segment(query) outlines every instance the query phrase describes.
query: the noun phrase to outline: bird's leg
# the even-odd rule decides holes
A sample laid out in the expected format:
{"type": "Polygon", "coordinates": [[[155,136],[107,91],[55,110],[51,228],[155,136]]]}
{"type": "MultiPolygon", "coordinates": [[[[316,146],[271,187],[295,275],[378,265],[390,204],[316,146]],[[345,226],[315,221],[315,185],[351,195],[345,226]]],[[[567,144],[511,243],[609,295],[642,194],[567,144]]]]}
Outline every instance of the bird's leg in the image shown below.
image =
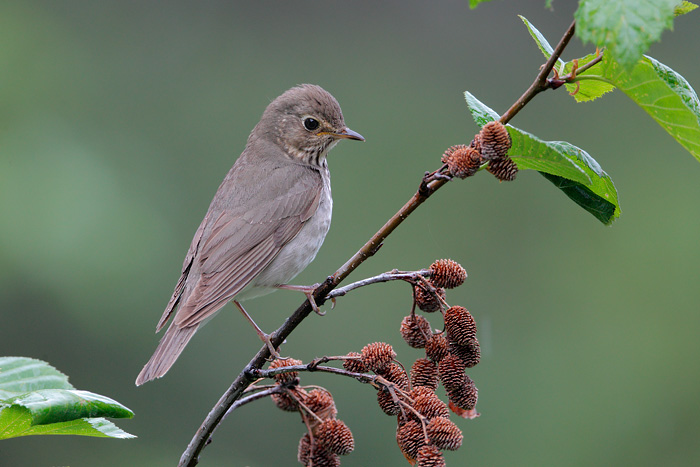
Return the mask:
{"type": "Polygon", "coordinates": [[[316,305],[313,293],[320,284],[319,283],[309,286],[301,286],[285,284],[281,284],[276,286],[277,288],[289,290],[298,291],[304,293],[311,305],[314,312],[320,316],[326,315],[325,312],[321,312],[317,305],[316,305]]]}
{"type": "Polygon", "coordinates": [[[262,331],[253,320],[238,301],[233,300],[233,302],[243,315],[254,328],[259,337],[267,346],[272,356],[277,359],[281,358],[279,354],[272,344],[270,338],[270,336],[262,331]]]}

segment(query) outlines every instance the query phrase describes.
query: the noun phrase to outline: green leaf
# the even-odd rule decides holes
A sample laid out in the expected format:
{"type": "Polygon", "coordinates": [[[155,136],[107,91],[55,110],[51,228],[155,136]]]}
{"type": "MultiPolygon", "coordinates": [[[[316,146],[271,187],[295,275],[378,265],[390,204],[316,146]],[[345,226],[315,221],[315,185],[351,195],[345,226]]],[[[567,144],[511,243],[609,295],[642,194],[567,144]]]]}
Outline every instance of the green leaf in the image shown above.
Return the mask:
{"type": "MultiPolygon", "coordinates": [[[[606,93],[614,90],[614,86],[602,80],[588,79],[591,74],[595,73],[595,66],[591,69],[587,70],[580,75],[585,77],[579,79],[578,83],[565,84],[567,89],[577,102],[584,102],[596,99],[606,93]]],[[[523,16],[519,16],[526,26],[529,32],[547,60],[552,55],[553,49],[544,36],[523,16]]],[[[573,69],[573,61],[569,62],[565,62],[560,58],[557,62],[557,70],[560,76],[568,75],[573,69]]],[[[578,59],[578,68],[583,66],[596,58],[596,54],[590,54],[586,56],[578,59]]]]}
{"type": "Polygon", "coordinates": [[[24,357],[0,357],[0,400],[8,398],[14,395],[42,389],[74,389],[72,385],[68,382],[68,377],[50,365],[43,361],[24,357]]]}
{"type": "MultiPolygon", "coordinates": [[[[531,134],[510,125],[506,125],[512,141],[512,146],[508,153],[520,169],[530,169],[538,171],[559,188],[570,198],[606,225],[612,223],[620,214],[617,192],[611,179],[591,156],[583,150],[567,142],[555,141],[543,141],[531,134]]],[[[465,92],[465,97],[472,115],[477,124],[482,127],[488,122],[499,118],[497,113],[482,103],[469,92],[465,92]]]]}
{"type": "Polygon", "coordinates": [[[102,417],[127,418],[133,417],[133,412],[113,399],[86,391],[76,390],[68,381],[68,377],[43,361],[22,357],[0,357],[0,439],[21,436],[41,434],[68,434],[122,438],[135,437],[123,431],[102,417]]]}
{"type": "Polygon", "coordinates": [[[682,76],[667,66],[648,56],[644,56],[635,68],[630,72],[606,55],[602,61],[604,77],[617,87],[641,107],[698,160],[700,161],[700,101],[694,90],[682,76]]]}
{"type": "MultiPolygon", "coordinates": [[[[518,15],[523,22],[527,28],[530,34],[547,60],[553,54],[554,50],[544,36],[534,26],[523,15],[518,15]]],[[[557,61],[557,65],[559,65],[559,72],[563,69],[565,63],[560,57],[557,61]]]]}
{"type": "Polygon", "coordinates": [[[563,191],[566,196],[590,213],[604,224],[609,226],[619,215],[619,207],[599,196],[586,187],[556,175],[540,172],[543,176],[551,182],[558,188],[563,191]]]}
{"type": "MultiPolygon", "coordinates": [[[[585,102],[593,100],[605,94],[614,90],[615,86],[605,80],[599,79],[596,74],[601,66],[600,63],[595,65],[591,68],[578,75],[576,83],[566,83],[565,87],[577,102],[585,102]]],[[[590,54],[578,59],[578,66],[582,67],[596,58],[596,54],[590,54]]],[[[565,63],[563,74],[569,74],[573,69],[573,61],[565,63]]]]}
{"type": "Polygon", "coordinates": [[[605,47],[608,53],[625,69],[631,69],[653,42],[659,40],[664,29],[672,29],[675,8],[679,0],[581,0],[578,9],[575,14],[576,24],[576,34],[584,43],[590,42],[599,47],[605,47]]]}
{"type": "Polygon", "coordinates": [[[42,425],[32,425],[28,408],[18,406],[4,407],[0,406],[0,439],[4,439],[22,436],[37,435],[75,435],[101,437],[107,437],[121,439],[135,438],[136,437],[120,429],[111,422],[103,418],[79,419],[42,425]]]}
{"type": "Polygon", "coordinates": [[[473,9],[477,7],[480,3],[485,3],[490,1],[492,0],[470,0],[470,8],[473,9]]]}
{"type": "Polygon", "coordinates": [[[29,412],[33,425],[47,424],[68,421],[80,418],[109,417],[114,418],[132,418],[134,413],[121,404],[110,398],[86,391],[58,389],[44,389],[20,395],[0,402],[12,406],[20,406],[26,408],[29,412]]]}
{"type": "Polygon", "coordinates": [[[680,16],[688,13],[698,8],[698,5],[688,1],[682,1],[681,3],[674,8],[674,16],[680,16]]]}

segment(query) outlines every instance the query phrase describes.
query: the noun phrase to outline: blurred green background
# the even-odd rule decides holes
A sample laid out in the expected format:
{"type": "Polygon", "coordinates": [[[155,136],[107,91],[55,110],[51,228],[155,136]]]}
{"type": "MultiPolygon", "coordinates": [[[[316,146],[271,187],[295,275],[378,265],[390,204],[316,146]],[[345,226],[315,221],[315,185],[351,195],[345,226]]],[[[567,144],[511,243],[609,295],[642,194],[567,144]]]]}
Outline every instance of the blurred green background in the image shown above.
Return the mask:
{"type": "MultiPolygon", "coordinates": [[[[544,1],[496,1],[470,11],[466,0],[443,2],[159,2],[3,1],[0,17],[0,354],[43,358],[70,376],[74,386],[113,397],[135,411],[136,418],[116,423],[139,438],[127,441],[73,437],[28,437],[0,442],[1,466],[173,466],[210,408],[261,343],[231,305],[198,333],[166,378],[136,389],[132,381],[159,341],[153,331],[177,279],[185,252],[213,194],[269,101],[298,82],[318,83],[338,97],[350,127],[366,136],[366,144],[343,143],[330,154],[335,208],[333,226],[317,259],[294,283],[318,282],[341,266],[413,193],[424,171],[438,168],[441,152],[450,145],[468,142],[476,131],[461,94],[466,89],[501,113],[526,89],[544,60],[516,14],[526,15],[554,44],[570,23],[576,2],[554,1],[554,10],[544,10],[544,1]]],[[[480,391],[478,420],[457,420],[466,438],[461,450],[445,454],[449,465],[700,465],[700,328],[698,275],[700,252],[700,164],[619,91],[590,104],[575,104],[563,89],[538,96],[512,123],[547,140],[567,140],[588,150],[612,177],[620,193],[622,216],[612,227],[604,227],[535,172],[522,172],[515,183],[499,183],[487,173],[446,186],[392,235],[380,252],[351,276],[354,280],[394,268],[417,269],[445,256],[461,262],[471,275],[464,286],[449,293],[448,301],[468,307],[477,320],[484,356],[470,373],[480,391]]],[[[323,318],[311,316],[285,344],[282,352],[304,360],[356,350],[375,339],[391,342],[407,366],[422,353],[404,345],[398,333],[400,320],[410,309],[410,290],[405,284],[391,284],[362,289],[343,299],[323,318]]],[[[201,459],[204,466],[295,465],[297,443],[304,430],[299,418],[262,401],[242,409],[224,423],[201,459]]],[[[334,393],[340,416],[356,434],[356,449],[342,465],[406,465],[395,444],[395,420],[379,412],[372,388],[338,377],[305,374],[302,383],[324,385],[334,393]]],[[[700,88],[698,12],[681,18],[649,52],[700,88]]],[[[297,293],[279,292],[249,303],[248,308],[265,330],[275,329],[302,300],[297,293]]],[[[575,39],[563,58],[571,59],[593,50],[575,39]]]]}

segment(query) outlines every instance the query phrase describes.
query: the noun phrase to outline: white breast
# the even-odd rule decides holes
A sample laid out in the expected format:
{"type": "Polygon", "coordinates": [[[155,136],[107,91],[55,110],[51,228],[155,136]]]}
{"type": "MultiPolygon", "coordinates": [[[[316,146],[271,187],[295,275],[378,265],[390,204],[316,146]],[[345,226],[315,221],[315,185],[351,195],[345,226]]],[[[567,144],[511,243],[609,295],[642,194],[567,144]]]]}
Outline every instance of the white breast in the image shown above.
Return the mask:
{"type": "Polygon", "coordinates": [[[296,236],[284,246],[273,260],[245,289],[236,296],[236,300],[242,300],[264,295],[273,291],[275,286],[282,284],[287,284],[297,275],[306,268],[315,257],[321,246],[330,228],[332,211],[332,202],[329,172],[326,170],[321,172],[324,186],[316,213],[307,221],[296,236]]]}

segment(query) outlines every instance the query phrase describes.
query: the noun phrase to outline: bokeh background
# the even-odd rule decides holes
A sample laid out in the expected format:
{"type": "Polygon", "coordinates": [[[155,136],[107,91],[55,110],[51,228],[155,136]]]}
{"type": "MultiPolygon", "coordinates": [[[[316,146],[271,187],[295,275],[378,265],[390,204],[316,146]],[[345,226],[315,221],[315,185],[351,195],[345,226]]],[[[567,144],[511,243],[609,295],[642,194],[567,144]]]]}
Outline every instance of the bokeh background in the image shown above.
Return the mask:
{"type": "MultiPolygon", "coordinates": [[[[177,279],[186,249],[215,191],[268,102],[295,83],[318,83],[338,97],[350,127],[366,136],[366,143],[343,143],[330,154],[335,208],[333,226],[316,261],[294,282],[307,284],[322,280],[348,258],[413,194],[424,171],[435,169],[445,147],[469,141],[476,130],[461,93],[466,89],[501,113],[528,87],[543,59],[517,15],[528,17],[554,44],[571,21],[576,2],[555,0],[553,10],[544,10],[544,1],[495,1],[470,11],[466,1],[308,2],[113,2],[87,1],[4,1],[0,12],[0,354],[43,358],[68,375],[76,387],[111,396],[136,411],[135,419],[115,422],[138,439],[126,441],[76,437],[28,437],[0,442],[1,466],[173,466],[208,411],[261,343],[231,305],[195,337],[167,377],[136,389],[132,381],[159,341],[153,330],[177,279]]],[[[354,280],[394,268],[417,269],[445,256],[461,262],[471,275],[465,285],[449,293],[449,302],[467,306],[476,317],[484,356],[470,374],[480,389],[479,419],[457,421],[466,438],[461,450],[446,454],[449,465],[700,465],[700,328],[698,275],[700,252],[700,164],[619,91],[593,103],[576,105],[563,89],[538,96],[512,123],[545,139],[569,141],[588,150],[612,177],[620,193],[623,216],[611,227],[604,227],[535,172],[522,172],[514,183],[499,183],[487,173],[446,186],[389,238],[381,251],[351,276],[354,280]]],[[[402,283],[362,289],[344,298],[323,318],[312,316],[291,337],[282,352],[302,359],[346,353],[378,339],[392,343],[407,366],[422,354],[401,342],[397,327],[410,308],[410,289],[402,283]]],[[[245,407],[227,420],[201,458],[204,466],[295,465],[297,442],[304,429],[297,415],[280,412],[267,400],[245,407]]],[[[342,418],[356,434],[356,449],[342,465],[406,465],[395,443],[395,420],[379,412],[372,388],[336,376],[304,375],[303,383],[323,385],[333,392],[342,418]]],[[[700,87],[698,12],[680,19],[649,52],[700,87]]],[[[279,292],[249,303],[248,308],[265,330],[275,329],[302,300],[296,293],[279,292]]],[[[575,39],[563,58],[570,59],[593,50],[575,39]]]]}

